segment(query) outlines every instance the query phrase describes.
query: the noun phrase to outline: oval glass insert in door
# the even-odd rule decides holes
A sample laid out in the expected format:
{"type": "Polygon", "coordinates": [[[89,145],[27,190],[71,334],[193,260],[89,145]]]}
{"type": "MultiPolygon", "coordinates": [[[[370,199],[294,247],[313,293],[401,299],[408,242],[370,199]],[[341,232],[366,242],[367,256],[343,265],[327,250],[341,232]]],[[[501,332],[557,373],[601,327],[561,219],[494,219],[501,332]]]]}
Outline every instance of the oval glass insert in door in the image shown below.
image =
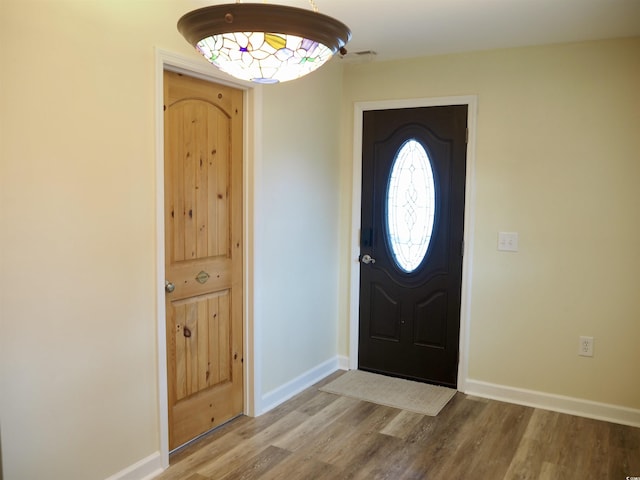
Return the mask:
{"type": "Polygon", "coordinates": [[[396,265],[403,271],[407,273],[412,273],[418,268],[425,258],[428,252],[435,220],[435,189],[432,166],[428,155],[423,145],[414,139],[410,139],[404,142],[396,154],[391,169],[386,199],[386,213],[387,239],[396,265]]]}

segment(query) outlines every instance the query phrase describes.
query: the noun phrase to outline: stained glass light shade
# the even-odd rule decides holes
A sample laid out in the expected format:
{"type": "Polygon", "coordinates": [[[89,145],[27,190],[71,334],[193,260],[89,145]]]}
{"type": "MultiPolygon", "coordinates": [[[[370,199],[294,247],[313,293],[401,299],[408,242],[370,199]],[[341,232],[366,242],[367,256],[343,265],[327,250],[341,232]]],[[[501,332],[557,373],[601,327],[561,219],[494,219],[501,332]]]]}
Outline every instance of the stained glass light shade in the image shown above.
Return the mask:
{"type": "Polygon", "coordinates": [[[239,79],[262,83],[277,83],[299,78],[315,70],[332,58],[336,52],[342,50],[350,38],[351,33],[345,25],[332,18],[313,11],[270,4],[245,4],[237,3],[207,7],[191,12],[182,17],[178,23],[178,29],[189,42],[210,62],[223,71],[239,79]]]}
{"type": "Polygon", "coordinates": [[[315,41],[292,35],[260,32],[233,32],[208,37],[198,42],[197,47],[204,57],[223,71],[235,77],[259,83],[276,83],[297,79],[317,69],[333,56],[332,51],[326,46],[315,41]]]}
{"type": "Polygon", "coordinates": [[[389,180],[386,201],[387,237],[396,265],[406,273],[412,273],[422,264],[428,252],[435,221],[436,193],[433,173],[429,157],[423,145],[414,139],[409,139],[401,146],[396,155],[392,166],[389,180]]]}

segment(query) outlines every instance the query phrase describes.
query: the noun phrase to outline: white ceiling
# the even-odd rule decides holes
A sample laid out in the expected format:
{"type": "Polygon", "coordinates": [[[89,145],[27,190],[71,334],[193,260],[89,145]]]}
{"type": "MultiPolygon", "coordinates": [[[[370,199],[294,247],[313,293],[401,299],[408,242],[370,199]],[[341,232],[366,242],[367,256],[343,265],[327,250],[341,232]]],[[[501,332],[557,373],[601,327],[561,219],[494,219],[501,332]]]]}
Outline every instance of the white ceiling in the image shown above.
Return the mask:
{"type": "MultiPolygon", "coordinates": [[[[348,25],[352,32],[352,40],[347,46],[348,58],[360,58],[355,53],[369,50],[377,52],[376,60],[385,60],[468,51],[623,37],[640,36],[640,0],[387,0],[314,0],[320,12],[333,17],[348,25]]],[[[266,3],[273,3],[311,9],[309,0],[270,0],[266,3]]],[[[234,3],[234,0],[219,1],[193,0],[194,8],[213,4],[234,3]]],[[[248,0],[243,3],[258,2],[261,0],[248,0]]]]}

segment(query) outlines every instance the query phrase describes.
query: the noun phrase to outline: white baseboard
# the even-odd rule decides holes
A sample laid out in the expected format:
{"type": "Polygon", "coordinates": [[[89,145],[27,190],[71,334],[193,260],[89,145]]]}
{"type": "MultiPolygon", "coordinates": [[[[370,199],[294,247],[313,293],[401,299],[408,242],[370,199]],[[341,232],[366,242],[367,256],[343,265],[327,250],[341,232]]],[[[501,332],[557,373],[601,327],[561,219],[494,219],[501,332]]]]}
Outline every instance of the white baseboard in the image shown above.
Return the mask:
{"type": "Polygon", "coordinates": [[[350,369],[350,359],[348,356],[340,355],[336,358],[338,358],[338,369],[346,371],[350,369]]]}
{"type": "Polygon", "coordinates": [[[339,369],[340,357],[336,356],[311,369],[287,383],[263,395],[260,402],[260,411],[256,412],[256,416],[263,414],[274,408],[302,391],[317,382],[339,369]]]}
{"type": "Polygon", "coordinates": [[[467,379],[464,393],[469,395],[548,410],[636,427],[640,427],[640,410],[609,404],[600,403],[582,399],[495,384],[471,379],[467,379]]]}
{"type": "Polygon", "coordinates": [[[113,475],[104,480],[150,480],[154,478],[165,470],[162,468],[160,452],[156,452],[113,475]]]}

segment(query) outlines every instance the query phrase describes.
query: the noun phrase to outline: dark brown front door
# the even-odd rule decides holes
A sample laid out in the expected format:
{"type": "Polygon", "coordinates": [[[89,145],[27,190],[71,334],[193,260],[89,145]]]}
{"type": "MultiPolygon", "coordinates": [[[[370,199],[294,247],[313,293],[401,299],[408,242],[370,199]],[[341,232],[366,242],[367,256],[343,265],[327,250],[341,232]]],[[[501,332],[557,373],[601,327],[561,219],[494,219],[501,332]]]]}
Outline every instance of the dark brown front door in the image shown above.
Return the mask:
{"type": "Polygon", "coordinates": [[[460,320],[466,157],[467,105],[457,105],[401,109],[365,111],[363,117],[361,242],[359,346],[359,369],[455,387],[457,383],[460,320]]]}

